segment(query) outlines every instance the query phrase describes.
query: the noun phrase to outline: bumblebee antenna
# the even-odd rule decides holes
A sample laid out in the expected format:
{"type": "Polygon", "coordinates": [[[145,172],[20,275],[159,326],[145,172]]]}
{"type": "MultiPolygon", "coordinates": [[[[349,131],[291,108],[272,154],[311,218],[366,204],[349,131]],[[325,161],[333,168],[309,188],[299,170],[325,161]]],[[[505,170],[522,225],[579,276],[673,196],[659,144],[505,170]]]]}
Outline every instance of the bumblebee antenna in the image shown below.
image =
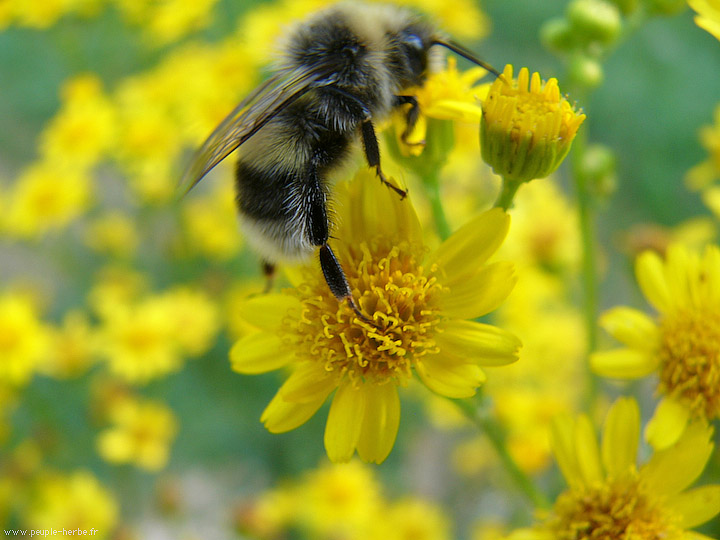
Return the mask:
{"type": "Polygon", "coordinates": [[[478,58],[470,51],[458,43],[451,40],[445,41],[438,39],[432,41],[431,45],[439,45],[444,47],[475,64],[483,68],[492,73],[497,77],[502,78],[502,76],[494,67],[478,58]]]}

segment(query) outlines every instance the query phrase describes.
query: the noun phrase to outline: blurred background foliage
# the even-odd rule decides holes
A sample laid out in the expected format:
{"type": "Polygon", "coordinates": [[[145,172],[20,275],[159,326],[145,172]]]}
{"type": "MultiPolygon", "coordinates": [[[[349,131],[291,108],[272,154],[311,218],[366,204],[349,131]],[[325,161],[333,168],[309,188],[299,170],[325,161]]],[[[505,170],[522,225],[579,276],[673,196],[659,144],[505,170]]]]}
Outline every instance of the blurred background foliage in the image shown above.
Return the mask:
{"type": "MultiPolygon", "coordinates": [[[[233,299],[263,288],[255,255],[237,247],[230,257],[205,257],[200,253],[188,254],[174,245],[172,230],[179,224],[177,203],[133,205],[116,174],[105,170],[101,164],[94,196],[106,205],[129,210],[135,232],[119,244],[139,241],[138,256],[109,256],[83,247],[84,223],[27,240],[10,237],[0,239],[0,281],[4,290],[30,291],[44,319],[59,326],[68,310],[85,308],[90,291],[110,259],[143,276],[145,290],[166,292],[181,284],[195,284],[212,298],[220,322],[210,330],[198,358],[185,361],[181,370],[138,386],[141,397],[166,404],[178,420],[177,438],[171,444],[169,464],[159,472],[128,464],[112,464],[98,454],[96,438],[108,423],[93,417],[116,384],[94,368],[75,377],[34,376],[5,410],[6,434],[0,445],[3,470],[40,467],[32,462],[35,451],[43,467],[61,471],[90,470],[114,495],[121,510],[116,538],[232,538],[231,531],[248,520],[249,501],[271,486],[288,481],[323,462],[322,433],[325,415],[317,415],[301,428],[280,436],[268,433],[257,419],[277,387],[277,376],[241,377],[229,369],[227,353],[237,332],[232,322],[233,299]]],[[[667,16],[651,18],[623,40],[604,62],[604,81],[580,105],[590,118],[585,128],[590,141],[606,145],[615,154],[617,189],[603,203],[596,219],[601,256],[601,307],[639,301],[627,248],[627,232],[635,225],[649,223],[672,228],[688,219],[712,214],[682,181],[688,170],[708,157],[697,136],[700,126],[712,124],[713,111],[720,101],[720,43],[695,25],[689,9],[667,16]]],[[[130,77],[153,69],[177,47],[191,41],[215,43],[238,31],[240,18],[263,3],[244,0],[219,0],[206,24],[188,35],[152,43],[143,24],[131,23],[115,5],[88,6],[93,15],[70,14],[41,29],[11,23],[0,32],[0,184],[5,192],[26,165],[38,158],[39,135],[61,107],[61,87],[70,78],[92,72],[109,94],[130,77]]],[[[403,418],[396,447],[385,464],[373,469],[391,500],[411,493],[437,502],[445,508],[458,538],[469,538],[474,523],[484,517],[527,524],[530,509],[495,468],[482,468],[482,474],[468,475],[456,470],[446,456],[461,436],[446,437],[442,428],[428,422],[426,406],[420,399],[403,400],[403,418]]],[[[484,0],[482,7],[491,26],[484,40],[462,39],[492,65],[527,66],[546,78],[559,77],[561,89],[574,95],[560,59],[541,45],[540,30],[544,22],[563,13],[567,1],[484,0]]],[[[538,475],[549,492],[558,490],[557,472],[547,469],[538,475]]],[[[492,453],[480,443],[463,451],[492,453]]],[[[707,479],[718,478],[717,454],[707,479]]],[[[557,181],[571,193],[562,168],[557,181]]],[[[21,526],[17,516],[10,512],[10,525],[21,526]]],[[[99,217],[99,210],[91,208],[89,218],[99,217]]],[[[706,534],[720,533],[717,524],[706,534]]]]}

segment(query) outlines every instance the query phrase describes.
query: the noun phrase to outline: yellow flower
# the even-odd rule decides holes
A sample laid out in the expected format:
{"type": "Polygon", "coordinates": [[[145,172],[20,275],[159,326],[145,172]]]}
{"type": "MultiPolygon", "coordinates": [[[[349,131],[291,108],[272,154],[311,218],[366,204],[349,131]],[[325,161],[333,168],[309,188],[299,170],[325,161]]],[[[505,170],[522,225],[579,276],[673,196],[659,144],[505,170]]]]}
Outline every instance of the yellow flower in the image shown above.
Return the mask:
{"type": "Polygon", "coordinates": [[[500,175],[506,180],[520,183],[547,176],[557,168],[566,156],[579,127],[585,119],[585,115],[577,112],[569,102],[561,97],[556,78],[543,83],[538,73],[529,74],[527,68],[521,68],[517,80],[513,80],[513,66],[507,65],[502,75],[495,80],[483,104],[483,113],[481,125],[481,146],[483,159],[500,175]]]}
{"type": "MultiPolygon", "coordinates": [[[[407,144],[399,143],[399,148],[404,155],[418,155],[422,152],[427,135],[428,119],[451,120],[476,124],[483,117],[480,102],[488,92],[489,84],[478,85],[478,81],[488,73],[483,68],[475,67],[463,72],[458,72],[456,57],[448,57],[446,69],[430,74],[423,86],[409,92],[416,97],[421,113],[413,130],[407,135],[407,144]]],[[[398,138],[406,128],[405,115],[400,112],[396,117],[395,125],[398,138]]]]}
{"type": "Polygon", "coordinates": [[[174,327],[173,334],[183,352],[189,355],[198,356],[207,351],[213,344],[213,339],[217,334],[220,326],[218,309],[212,300],[205,294],[200,291],[191,289],[187,287],[178,287],[163,294],[163,300],[166,304],[166,309],[171,323],[174,327]]]}
{"type": "Polygon", "coordinates": [[[85,236],[85,244],[93,250],[118,258],[127,258],[132,256],[135,252],[139,243],[139,236],[133,219],[129,216],[118,211],[110,211],[100,216],[89,223],[85,236]]]}
{"type": "Polygon", "coordinates": [[[29,508],[24,518],[24,522],[27,527],[37,530],[59,530],[74,531],[75,535],[84,533],[76,531],[93,531],[93,537],[101,539],[110,537],[117,522],[118,514],[118,505],[109,491],[102,486],[90,472],[81,471],[66,475],[55,473],[45,473],[38,479],[29,508]]]}
{"type": "Polygon", "coordinates": [[[217,188],[207,195],[194,197],[182,206],[184,229],[189,249],[191,253],[220,260],[229,259],[238,253],[243,244],[242,237],[238,228],[237,215],[233,190],[233,182],[217,182],[217,188]]]}
{"type": "Polygon", "coordinates": [[[481,39],[489,33],[490,24],[486,15],[479,7],[478,3],[467,0],[399,0],[399,4],[408,6],[431,16],[435,20],[442,30],[458,38],[469,38],[475,40],[481,39]]]}
{"type": "Polygon", "coordinates": [[[296,507],[294,521],[301,530],[310,532],[309,537],[332,538],[361,538],[368,531],[373,520],[382,507],[381,488],[372,470],[357,460],[342,464],[328,464],[308,473],[304,479],[294,490],[296,507]]]}
{"type": "Polygon", "coordinates": [[[182,365],[181,349],[176,334],[176,326],[171,303],[166,302],[162,296],[151,296],[136,303],[107,306],[106,310],[102,313],[103,320],[99,333],[99,352],[106,358],[110,372],[129,382],[141,384],[179,370],[182,365]]]}
{"type": "Polygon", "coordinates": [[[44,358],[48,351],[49,343],[49,334],[45,326],[39,319],[34,305],[26,296],[10,293],[0,294],[0,382],[18,385],[28,382],[38,365],[44,358]]]}
{"type": "Polygon", "coordinates": [[[155,471],[164,468],[168,460],[170,446],[178,431],[177,421],[171,410],[163,404],[151,401],[139,402],[132,399],[126,399],[113,404],[109,413],[113,426],[102,431],[97,437],[97,445],[100,455],[109,462],[117,464],[131,463],[148,470],[155,471]]]}
{"type": "Polygon", "coordinates": [[[646,252],[639,256],[636,263],[637,281],[646,298],[660,314],[655,320],[641,311],[625,306],[616,307],[603,314],[599,323],[614,337],[627,347],[593,354],[591,358],[592,367],[598,374],[612,378],[635,379],[655,373],[659,376],[658,391],[663,397],[646,432],[649,441],[657,448],[664,448],[676,442],[690,420],[712,420],[720,417],[720,296],[720,249],[715,246],[708,246],[702,255],[694,254],[681,245],[669,246],[665,262],[655,252],[646,252]]]}
{"type": "Polygon", "coordinates": [[[40,148],[45,159],[57,164],[80,168],[85,170],[98,162],[109,149],[114,140],[116,120],[113,106],[108,98],[104,95],[100,79],[94,75],[88,74],[75,77],[64,83],[61,93],[61,109],[50,121],[41,135],[40,148]]]}
{"type": "Polygon", "coordinates": [[[315,263],[293,278],[298,287],[283,294],[261,296],[245,304],[249,318],[264,331],[243,337],[233,347],[230,354],[233,369],[242,373],[260,373],[288,366],[294,371],[260,417],[271,432],[284,432],[298,427],[310,418],[334,390],[325,433],[325,446],[331,461],[348,461],[356,449],[363,460],[382,462],[392,448],[398,428],[400,408],[397,386],[407,386],[415,372],[427,387],[444,396],[455,398],[471,397],[486,378],[480,366],[504,365],[515,361],[520,344],[516,337],[499,328],[470,320],[495,310],[509,294],[515,282],[511,263],[486,262],[503,241],[509,226],[509,216],[499,208],[485,212],[460,229],[427,258],[421,232],[412,205],[381,185],[371,173],[363,172],[347,187],[341,213],[343,220],[332,244],[345,271],[355,300],[370,320],[360,320],[346,303],[337,304],[315,263]]]}
{"type": "Polygon", "coordinates": [[[87,316],[79,311],[70,311],[65,315],[61,328],[52,328],[50,350],[48,355],[44,357],[40,369],[43,373],[60,378],[70,378],[79,376],[86,372],[96,360],[96,351],[97,345],[94,330],[90,326],[87,316]]]}
{"type": "Polygon", "coordinates": [[[720,41],[720,3],[716,0],[688,0],[688,3],[692,9],[696,11],[698,15],[694,19],[696,24],[707,31],[720,41]]]}
{"type": "Polygon", "coordinates": [[[704,535],[688,530],[709,520],[720,512],[720,484],[687,489],[700,475],[712,453],[711,429],[699,423],[693,424],[673,446],[656,452],[639,468],[636,463],[640,429],[640,416],[636,401],[622,397],[614,403],[607,416],[600,445],[588,416],[583,415],[575,419],[568,416],[558,418],[554,424],[551,437],[553,450],[568,487],[557,499],[550,513],[534,531],[512,537],[542,540],[573,540],[592,539],[603,540],[632,539],[710,539],[704,535]]]}
{"type": "Polygon", "coordinates": [[[439,507],[421,499],[407,497],[389,505],[380,513],[375,521],[375,527],[370,537],[374,540],[449,540],[453,538],[449,521],[447,517],[439,507]]]}
{"type": "Polygon", "coordinates": [[[66,169],[53,162],[40,162],[31,166],[23,172],[17,180],[9,197],[8,212],[5,223],[10,233],[25,237],[34,237],[45,233],[53,229],[65,227],[84,212],[90,202],[91,188],[91,181],[85,172],[74,169],[66,169]]]}

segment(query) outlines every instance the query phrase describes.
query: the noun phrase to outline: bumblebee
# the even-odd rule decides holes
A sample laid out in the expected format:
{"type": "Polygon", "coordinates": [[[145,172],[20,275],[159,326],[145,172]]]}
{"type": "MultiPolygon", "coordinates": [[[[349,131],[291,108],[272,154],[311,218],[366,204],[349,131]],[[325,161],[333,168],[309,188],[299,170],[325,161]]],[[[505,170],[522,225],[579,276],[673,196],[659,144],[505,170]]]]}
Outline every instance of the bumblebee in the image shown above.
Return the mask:
{"type": "Polygon", "coordinates": [[[375,170],[380,181],[404,198],[405,192],[387,181],[381,169],[380,154],[375,125],[390,114],[394,108],[408,105],[403,139],[408,136],[419,116],[418,101],[406,90],[422,85],[427,73],[431,47],[443,46],[498,75],[496,71],[458,44],[448,40],[430,23],[405,9],[390,5],[342,3],[316,13],[290,30],[282,47],[274,74],[241,102],[219,125],[196,152],[181,182],[187,192],[221,161],[237,149],[237,164],[235,177],[236,201],[242,228],[249,242],[263,258],[268,276],[279,261],[297,262],[305,260],[318,250],[319,262],[330,291],[340,301],[347,301],[358,316],[365,318],[356,305],[344,272],[328,242],[332,228],[328,205],[331,195],[330,176],[345,162],[359,139],[369,166],[375,170]]]}

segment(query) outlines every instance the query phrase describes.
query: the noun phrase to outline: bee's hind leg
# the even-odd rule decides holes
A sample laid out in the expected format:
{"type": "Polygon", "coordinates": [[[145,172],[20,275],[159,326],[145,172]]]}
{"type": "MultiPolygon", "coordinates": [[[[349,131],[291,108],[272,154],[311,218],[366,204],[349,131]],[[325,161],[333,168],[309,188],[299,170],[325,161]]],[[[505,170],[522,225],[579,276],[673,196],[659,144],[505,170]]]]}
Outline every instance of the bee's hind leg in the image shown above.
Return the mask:
{"type": "Polygon", "coordinates": [[[380,152],[377,138],[374,127],[371,120],[367,119],[361,123],[362,138],[364,150],[367,161],[370,167],[375,167],[379,178],[381,182],[394,191],[403,199],[407,194],[406,191],[396,186],[388,181],[382,172],[380,165],[380,152]]]}
{"type": "Polygon", "coordinates": [[[334,253],[328,244],[326,243],[319,248],[319,255],[321,268],[326,281],[332,293],[340,302],[347,301],[350,307],[360,319],[371,322],[369,318],[362,313],[354,299],[348,282],[344,272],[334,253]]]}
{"type": "Polygon", "coordinates": [[[406,116],[406,126],[401,135],[401,141],[408,146],[425,146],[426,142],[425,140],[415,141],[409,141],[408,139],[418,121],[420,114],[420,107],[416,97],[408,95],[396,95],[394,98],[394,107],[400,107],[408,104],[411,106],[407,109],[406,116]]]}

